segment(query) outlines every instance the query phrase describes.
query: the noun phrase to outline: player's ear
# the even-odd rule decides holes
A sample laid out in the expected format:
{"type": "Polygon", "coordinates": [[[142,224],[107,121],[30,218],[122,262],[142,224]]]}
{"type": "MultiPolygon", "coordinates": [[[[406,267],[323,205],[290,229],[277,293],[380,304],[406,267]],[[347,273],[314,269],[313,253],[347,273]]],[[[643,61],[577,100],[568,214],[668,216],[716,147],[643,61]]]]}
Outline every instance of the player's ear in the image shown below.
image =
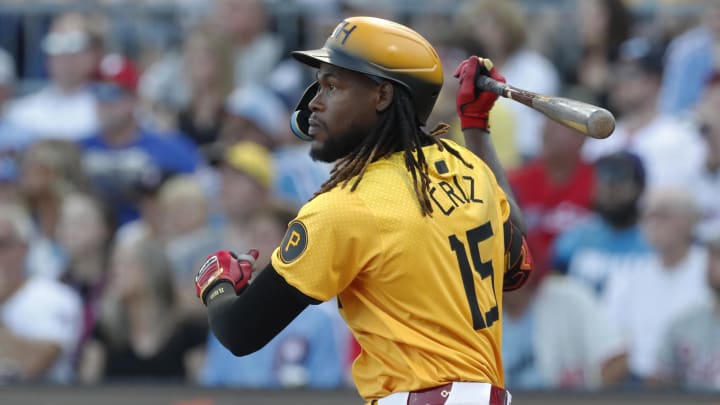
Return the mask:
{"type": "Polygon", "coordinates": [[[390,81],[385,81],[380,83],[378,87],[377,99],[376,106],[376,110],[379,112],[384,111],[391,103],[393,99],[394,91],[394,87],[390,81]]]}

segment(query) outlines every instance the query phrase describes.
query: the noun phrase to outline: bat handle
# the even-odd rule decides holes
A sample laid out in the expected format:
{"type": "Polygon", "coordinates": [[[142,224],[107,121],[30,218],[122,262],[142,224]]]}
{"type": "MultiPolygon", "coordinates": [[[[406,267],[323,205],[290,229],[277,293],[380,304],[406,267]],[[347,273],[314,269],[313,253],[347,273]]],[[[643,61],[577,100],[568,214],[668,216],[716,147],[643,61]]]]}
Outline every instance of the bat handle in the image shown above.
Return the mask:
{"type": "Polygon", "coordinates": [[[476,85],[480,90],[485,91],[489,91],[497,94],[503,97],[509,97],[509,88],[507,84],[497,81],[487,76],[483,75],[479,75],[476,81],[476,85]]]}

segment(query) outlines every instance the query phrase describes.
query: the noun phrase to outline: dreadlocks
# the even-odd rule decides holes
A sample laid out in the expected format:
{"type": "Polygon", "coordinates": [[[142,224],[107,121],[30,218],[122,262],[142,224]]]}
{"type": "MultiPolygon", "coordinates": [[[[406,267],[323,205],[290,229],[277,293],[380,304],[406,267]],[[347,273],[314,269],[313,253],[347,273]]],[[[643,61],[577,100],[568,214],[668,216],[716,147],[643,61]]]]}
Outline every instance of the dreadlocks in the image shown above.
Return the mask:
{"type": "Polygon", "coordinates": [[[331,172],[330,177],[321,187],[315,196],[328,191],[339,185],[346,187],[354,177],[351,192],[355,190],[362,179],[366,169],[369,164],[399,151],[403,152],[405,165],[412,178],[414,188],[423,216],[427,215],[431,216],[433,209],[429,199],[430,178],[428,174],[428,166],[422,149],[425,145],[436,144],[441,150],[445,149],[458,158],[469,168],[474,167],[464,160],[456,150],[438,137],[448,132],[449,126],[443,123],[438,124],[428,135],[417,124],[414,108],[407,90],[399,85],[394,84],[393,100],[389,107],[380,114],[380,118],[375,128],[360,144],[353,152],[338,160],[331,172]]]}

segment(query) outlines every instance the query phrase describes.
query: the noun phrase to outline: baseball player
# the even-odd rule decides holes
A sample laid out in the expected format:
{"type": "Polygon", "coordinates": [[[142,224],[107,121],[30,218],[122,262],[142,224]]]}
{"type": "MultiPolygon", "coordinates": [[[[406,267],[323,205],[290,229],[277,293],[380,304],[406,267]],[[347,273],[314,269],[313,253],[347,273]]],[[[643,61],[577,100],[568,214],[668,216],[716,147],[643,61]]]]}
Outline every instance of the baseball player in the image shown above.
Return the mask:
{"type": "Polygon", "coordinates": [[[487,131],[488,112],[498,96],[477,90],[474,82],[480,74],[505,81],[488,60],[472,57],[461,63],[454,74],[461,81],[456,103],[465,136],[476,138],[477,155],[453,142],[438,137],[447,127],[439,126],[428,134],[423,130],[443,82],[442,65],[435,50],[421,35],[402,25],[378,18],[354,17],[340,22],[321,49],[292,53],[298,61],[317,69],[316,80],[303,95],[291,122],[295,135],[312,142],[311,157],[336,164],[329,179],[290,223],[281,245],[273,252],[271,262],[248,287],[257,250],[238,257],[226,250],[212,254],[196,276],[196,292],[207,306],[210,325],[217,338],[237,356],[259,350],[307,306],[337,297],[339,309],[362,349],[352,368],[357,389],[367,404],[458,404],[503,405],[511,402],[504,386],[501,360],[502,292],[520,287],[529,276],[533,262],[524,242],[522,217],[513,200],[487,131]]]}

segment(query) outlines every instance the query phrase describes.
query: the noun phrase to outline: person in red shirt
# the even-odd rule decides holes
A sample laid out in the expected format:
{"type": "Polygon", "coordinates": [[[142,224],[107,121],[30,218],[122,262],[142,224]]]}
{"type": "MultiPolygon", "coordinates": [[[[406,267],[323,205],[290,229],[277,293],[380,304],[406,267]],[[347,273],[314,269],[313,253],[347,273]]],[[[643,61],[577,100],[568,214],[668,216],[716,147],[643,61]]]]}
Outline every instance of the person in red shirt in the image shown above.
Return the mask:
{"type": "Polygon", "coordinates": [[[547,119],[544,127],[541,152],[537,158],[513,172],[509,173],[508,178],[518,203],[525,214],[527,229],[527,240],[535,260],[536,277],[540,277],[550,270],[549,251],[556,236],[561,232],[589,214],[594,180],[594,169],[590,164],[582,160],[580,152],[586,138],[574,130],[547,119]]]}

